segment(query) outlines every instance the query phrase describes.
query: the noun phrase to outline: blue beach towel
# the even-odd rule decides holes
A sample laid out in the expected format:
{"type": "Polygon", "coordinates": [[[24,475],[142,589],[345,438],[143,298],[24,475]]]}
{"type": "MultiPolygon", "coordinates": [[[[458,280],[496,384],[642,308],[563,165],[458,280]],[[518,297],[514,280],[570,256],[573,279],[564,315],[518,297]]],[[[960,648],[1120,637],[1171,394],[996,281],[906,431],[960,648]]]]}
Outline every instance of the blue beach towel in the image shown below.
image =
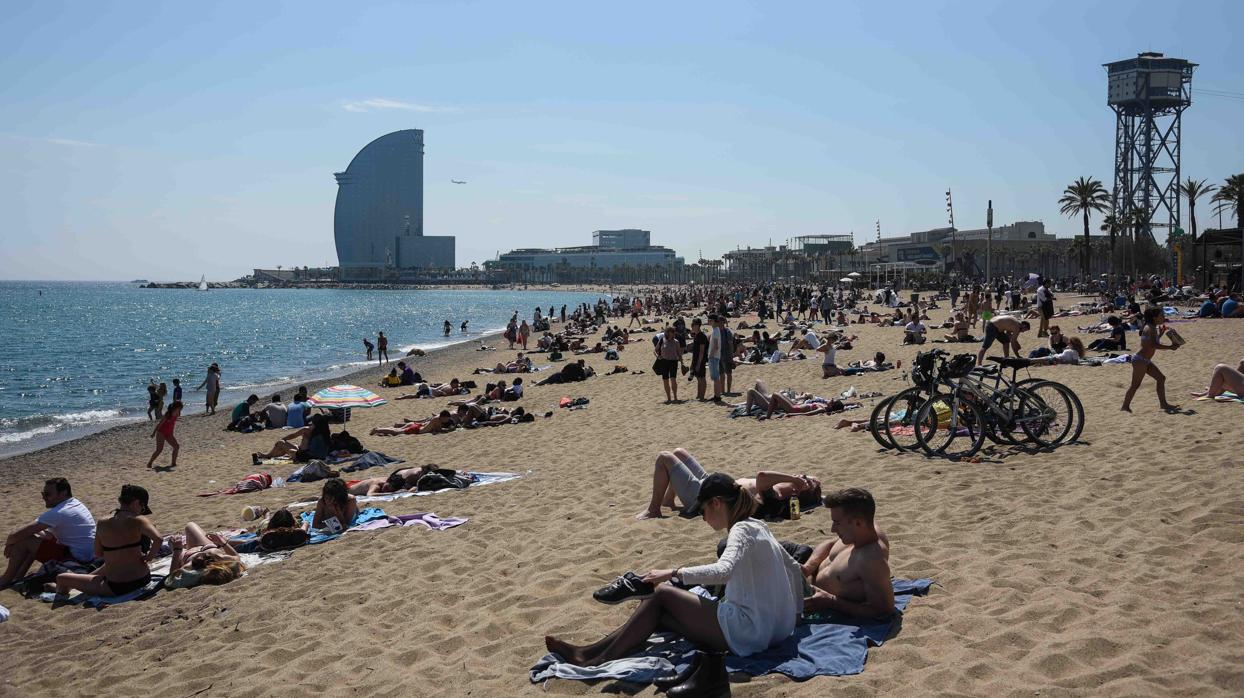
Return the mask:
{"type": "MultiPolygon", "coordinates": [[[[913,597],[925,595],[933,583],[931,579],[894,580],[896,615],[885,621],[860,622],[836,616],[807,616],[790,637],[780,645],[749,657],[726,656],[727,670],[758,676],[771,673],[781,673],[799,681],[822,675],[849,675],[863,672],[869,646],[881,646],[901,618],[901,614],[913,597]]],[[[671,641],[667,635],[654,635],[640,654],[595,667],[580,667],[561,662],[555,654],[544,655],[530,670],[530,680],[534,683],[553,678],[588,680],[607,678],[643,684],[684,669],[690,664],[694,654],[694,645],[684,640],[671,641]]]]}
{"type": "MultiPolygon", "coordinates": [[[[342,533],[332,534],[326,529],[319,529],[313,528],[309,529],[310,537],[307,544],[317,544],[337,539],[346,532],[353,530],[357,527],[370,521],[388,518],[383,510],[376,508],[367,508],[359,510],[353,522],[342,533]]],[[[300,521],[310,526],[314,518],[314,511],[307,511],[300,514],[300,521]]]]}

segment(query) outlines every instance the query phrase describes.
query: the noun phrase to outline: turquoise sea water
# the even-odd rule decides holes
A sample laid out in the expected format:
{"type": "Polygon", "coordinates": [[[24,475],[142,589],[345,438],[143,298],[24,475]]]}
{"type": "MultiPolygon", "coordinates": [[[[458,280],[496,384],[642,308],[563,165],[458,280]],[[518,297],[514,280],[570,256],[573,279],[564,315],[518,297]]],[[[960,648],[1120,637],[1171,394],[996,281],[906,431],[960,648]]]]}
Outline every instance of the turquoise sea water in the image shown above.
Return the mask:
{"type": "Polygon", "coordinates": [[[481,334],[502,329],[514,310],[529,321],[537,304],[544,309],[595,301],[597,294],[537,291],[378,291],[315,289],[215,289],[205,292],[176,289],[141,289],[132,283],[0,282],[0,456],[27,451],[130,420],[145,419],[148,380],[167,383],[171,394],[173,377],[181,380],[188,412],[203,411],[203,393],[192,391],[203,379],[210,362],[221,364],[223,379],[222,409],[253,391],[262,395],[292,383],[346,374],[364,365],[363,336],[373,340],[380,329],[390,338],[390,356],[395,360],[412,346],[428,348],[475,339],[481,334]],[[442,324],[447,319],[454,325],[450,337],[443,336],[442,324]],[[461,320],[469,320],[469,335],[459,332],[461,320]]]}

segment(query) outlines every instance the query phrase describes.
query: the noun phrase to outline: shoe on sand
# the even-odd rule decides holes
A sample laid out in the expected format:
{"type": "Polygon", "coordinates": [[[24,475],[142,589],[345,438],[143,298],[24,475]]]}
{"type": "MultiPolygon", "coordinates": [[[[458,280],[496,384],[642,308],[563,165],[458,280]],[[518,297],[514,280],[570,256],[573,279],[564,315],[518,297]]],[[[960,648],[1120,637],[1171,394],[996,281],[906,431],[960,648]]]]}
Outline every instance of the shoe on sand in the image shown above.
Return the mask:
{"type": "Polygon", "coordinates": [[[643,581],[642,577],[633,572],[629,571],[609,584],[593,593],[593,598],[599,602],[606,604],[613,605],[632,599],[644,599],[652,596],[655,591],[655,585],[643,581]]]}

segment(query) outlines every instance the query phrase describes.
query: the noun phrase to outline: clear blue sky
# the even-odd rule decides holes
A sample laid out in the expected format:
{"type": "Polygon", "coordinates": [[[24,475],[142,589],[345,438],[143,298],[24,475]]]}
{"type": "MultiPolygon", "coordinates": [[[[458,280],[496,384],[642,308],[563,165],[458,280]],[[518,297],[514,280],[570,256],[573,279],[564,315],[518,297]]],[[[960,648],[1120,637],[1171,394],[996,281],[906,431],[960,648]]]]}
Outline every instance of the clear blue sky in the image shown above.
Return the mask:
{"type": "MultiPolygon", "coordinates": [[[[1055,201],[1068,181],[1087,174],[1112,184],[1113,123],[1101,64],[1153,49],[1201,63],[1192,85],[1244,93],[1244,2],[623,3],[65,2],[42,0],[8,6],[0,31],[0,278],[99,279],[232,279],[257,266],[336,263],[332,219],[337,172],[371,139],[402,127],[425,129],[426,233],[456,235],[458,264],[481,261],[517,246],[589,244],[594,228],[642,227],[689,259],[808,233],[856,233],[857,244],[873,237],[875,219],[889,235],[945,225],[944,190],[953,187],[959,228],[983,227],[986,200],[993,198],[997,223],[1037,219],[1062,236],[1077,233],[1080,222],[1060,217],[1055,201]]],[[[1184,174],[1216,181],[1244,170],[1244,100],[1198,97],[1184,119],[1184,174]]]]}

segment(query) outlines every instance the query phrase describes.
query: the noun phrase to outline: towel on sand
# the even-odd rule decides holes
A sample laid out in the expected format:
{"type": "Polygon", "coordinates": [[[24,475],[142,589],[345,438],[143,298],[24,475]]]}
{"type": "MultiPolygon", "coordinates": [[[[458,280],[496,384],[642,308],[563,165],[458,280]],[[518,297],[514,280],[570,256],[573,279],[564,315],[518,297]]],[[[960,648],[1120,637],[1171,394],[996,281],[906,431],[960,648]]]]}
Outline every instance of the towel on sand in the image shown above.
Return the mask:
{"type": "Polygon", "coordinates": [[[207,497],[221,495],[230,495],[247,492],[257,491],[269,488],[272,484],[272,476],[268,473],[264,472],[249,475],[230,488],[214,492],[199,493],[199,497],[207,497]]]}
{"type": "MultiPolygon", "coordinates": [[[[372,496],[356,496],[356,503],[386,502],[413,496],[425,496],[447,491],[460,491],[458,490],[442,490],[419,492],[408,490],[372,496]]],[[[459,471],[476,478],[469,487],[475,487],[513,480],[523,476],[519,474],[504,472],[492,473],[469,471],[459,471]]],[[[305,508],[316,504],[315,500],[290,503],[287,508],[305,508]]]]}
{"type": "Polygon", "coordinates": [[[1219,402],[1234,402],[1244,404],[1244,399],[1232,392],[1227,391],[1215,397],[1211,398],[1206,396],[1196,397],[1195,400],[1202,401],[1206,401],[1211,400],[1219,402]]]}
{"type": "Polygon", "coordinates": [[[166,575],[153,573],[148,584],[141,588],[122,595],[114,596],[98,596],[90,595],[80,592],[73,592],[67,597],[58,597],[54,592],[45,592],[39,595],[40,600],[47,603],[65,603],[73,605],[81,604],[88,608],[102,609],[109,606],[135,600],[144,599],[153,595],[159,591],[166,575]]]}
{"type": "MultiPolygon", "coordinates": [[[[308,544],[316,544],[334,540],[342,536],[345,532],[365,530],[372,530],[389,526],[388,517],[383,510],[376,508],[366,508],[358,511],[355,518],[345,530],[335,534],[326,529],[310,528],[308,544]]],[[[314,519],[314,512],[307,511],[300,514],[300,521],[310,527],[314,519]]]]}
{"type": "MultiPolygon", "coordinates": [[[[726,656],[727,670],[757,676],[770,673],[782,673],[796,680],[803,680],[820,675],[848,675],[863,672],[869,646],[881,646],[901,620],[901,614],[913,597],[926,594],[933,581],[928,579],[910,580],[893,579],[896,613],[889,619],[881,621],[858,621],[837,616],[807,618],[797,626],[792,636],[779,645],[749,657],[726,656]]],[[[530,670],[530,681],[535,683],[552,678],[587,680],[608,678],[643,684],[685,669],[694,657],[694,645],[684,640],[671,641],[668,635],[654,635],[645,649],[637,655],[594,667],[580,667],[564,663],[554,654],[546,654],[530,670]]]]}

